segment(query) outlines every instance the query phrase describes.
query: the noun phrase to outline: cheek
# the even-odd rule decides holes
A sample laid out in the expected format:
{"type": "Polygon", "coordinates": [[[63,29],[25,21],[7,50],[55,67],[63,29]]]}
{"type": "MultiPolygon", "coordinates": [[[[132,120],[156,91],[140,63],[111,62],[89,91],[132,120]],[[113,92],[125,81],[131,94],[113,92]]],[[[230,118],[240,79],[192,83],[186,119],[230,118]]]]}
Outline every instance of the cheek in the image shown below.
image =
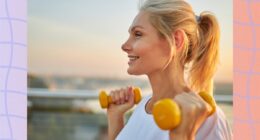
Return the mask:
{"type": "Polygon", "coordinates": [[[162,55],[164,54],[158,52],[158,50],[156,53],[155,49],[153,53],[152,51],[148,53],[141,58],[141,61],[140,61],[143,68],[146,69],[147,73],[163,69],[163,68],[168,60],[169,59],[166,55],[162,55]]]}
{"type": "Polygon", "coordinates": [[[140,70],[146,73],[162,69],[170,58],[169,52],[170,50],[166,43],[162,42],[153,42],[149,41],[151,42],[145,42],[141,43],[141,42],[135,44],[135,48],[134,51],[136,54],[136,55],[140,56],[139,66],[141,66],[141,68],[140,70]]]}

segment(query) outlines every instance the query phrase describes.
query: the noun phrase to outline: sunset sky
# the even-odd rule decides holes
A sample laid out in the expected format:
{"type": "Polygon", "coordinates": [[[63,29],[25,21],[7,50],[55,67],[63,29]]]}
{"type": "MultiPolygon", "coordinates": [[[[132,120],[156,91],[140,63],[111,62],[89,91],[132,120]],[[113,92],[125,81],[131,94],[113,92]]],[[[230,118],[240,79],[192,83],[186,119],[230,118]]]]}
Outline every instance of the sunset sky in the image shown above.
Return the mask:
{"type": "MultiPolygon", "coordinates": [[[[28,52],[29,72],[36,74],[53,75],[97,76],[120,77],[126,78],[129,77],[126,72],[128,59],[126,54],[120,50],[121,44],[127,39],[128,35],[127,31],[138,11],[138,0],[63,0],[28,0],[28,9],[29,47],[28,52]]],[[[221,31],[221,63],[216,76],[216,81],[227,82],[232,82],[233,53],[232,49],[233,45],[233,24],[232,0],[213,0],[209,1],[205,0],[187,0],[193,7],[197,15],[202,11],[207,10],[215,13],[220,23],[221,31]]]]}

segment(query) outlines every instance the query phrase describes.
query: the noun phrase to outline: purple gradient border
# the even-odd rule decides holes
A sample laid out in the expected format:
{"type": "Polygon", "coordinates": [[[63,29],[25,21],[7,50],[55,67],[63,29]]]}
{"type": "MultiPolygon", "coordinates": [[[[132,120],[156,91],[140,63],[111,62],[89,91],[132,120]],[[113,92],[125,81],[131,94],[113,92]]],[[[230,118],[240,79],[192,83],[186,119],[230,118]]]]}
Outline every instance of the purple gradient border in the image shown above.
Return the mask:
{"type": "Polygon", "coordinates": [[[0,140],[27,140],[27,0],[0,0],[0,140]]]}
{"type": "MultiPolygon", "coordinates": [[[[0,0],[0,140],[27,140],[27,0],[0,0]]],[[[250,127],[252,134],[251,138],[256,140],[256,131],[252,123],[252,127],[250,127]]],[[[233,123],[246,123],[251,124],[252,120],[248,120],[245,122],[235,119],[233,123]]],[[[239,24],[235,19],[233,24],[239,24]]],[[[240,103],[235,100],[234,101],[235,105],[240,103]]],[[[238,73],[236,67],[233,72],[238,73]]],[[[238,84],[239,81],[234,81],[234,84],[238,84]]],[[[239,133],[242,134],[244,130],[240,130],[239,133]]],[[[254,41],[257,37],[254,33],[254,41]]],[[[253,59],[251,63],[253,63],[257,60],[253,59]]],[[[246,85],[248,87],[250,83],[248,81],[246,85]]],[[[248,109],[249,108],[248,102],[246,105],[248,109]]],[[[240,116],[234,114],[236,118],[240,116]]],[[[254,1],[248,1],[249,3],[254,1]]],[[[237,95],[234,93],[235,97],[237,95]]],[[[249,110],[249,115],[251,115],[249,110]]],[[[251,117],[248,119],[252,119],[251,117]]],[[[239,136],[235,138],[239,138],[239,136]]]]}

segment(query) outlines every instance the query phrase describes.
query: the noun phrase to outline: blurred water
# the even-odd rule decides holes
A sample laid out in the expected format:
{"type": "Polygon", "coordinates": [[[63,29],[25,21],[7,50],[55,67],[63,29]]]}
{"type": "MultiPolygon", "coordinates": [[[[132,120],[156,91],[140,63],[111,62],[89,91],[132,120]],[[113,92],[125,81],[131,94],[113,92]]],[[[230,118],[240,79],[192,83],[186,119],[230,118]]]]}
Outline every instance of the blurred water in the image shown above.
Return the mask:
{"type": "MultiPolygon", "coordinates": [[[[104,110],[98,110],[91,112],[84,112],[84,110],[56,110],[50,109],[52,110],[40,109],[30,109],[28,113],[28,139],[31,140],[47,140],[45,139],[52,140],[100,140],[107,139],[107,120],[106,115],[104,110]]],[[[232,104],[218,103],[218,104],[223,110],[231,126],[233,124],[232,104]]],[[[96,107],[100,105],[95,101],[91,101],[86,104],[96,107]]],[[[128,113],[128,118],[130,115],[128,113]]]]}

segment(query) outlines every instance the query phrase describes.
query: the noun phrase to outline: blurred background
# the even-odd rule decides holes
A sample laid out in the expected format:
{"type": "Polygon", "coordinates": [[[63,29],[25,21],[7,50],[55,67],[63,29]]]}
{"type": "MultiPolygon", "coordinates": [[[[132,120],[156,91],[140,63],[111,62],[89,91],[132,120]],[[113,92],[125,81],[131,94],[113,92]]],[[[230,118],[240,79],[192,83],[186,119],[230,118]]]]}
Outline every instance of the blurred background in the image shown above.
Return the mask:
{"type": "MultiPolygon", "coordinates": [[[[138,0],[73,0],[28,0],[28,19],[29,39],[28,58],[29,62],[28,83],[28,140],[98,140],[106,139],[107,135],[107,123],[105,111],[101,109],[97,100],[99,89],[109,90],[130,85],[141,87],[144,96],[152,93],[148,81],[145,76],[129,76],[126,71],[128,59],[126,54],[120,50],[121,45],[128,37],[128,29],[138,11],[138,0]]],[[[215,13],[219,21],[221,29],[221,63],[215,78],[215,98],[225,113],[231,126],[232,124],[232,76],[233,59],[232,48],[233,44],[232,7],[232,0],[221,1],[215,0],[210,1],[202,0],[187,0],[192,6],[197,16],[202,11],[206,10],[215,13]]],[[[131,110],[127,115],[126,120],[131,114],[131,110]]]]}

